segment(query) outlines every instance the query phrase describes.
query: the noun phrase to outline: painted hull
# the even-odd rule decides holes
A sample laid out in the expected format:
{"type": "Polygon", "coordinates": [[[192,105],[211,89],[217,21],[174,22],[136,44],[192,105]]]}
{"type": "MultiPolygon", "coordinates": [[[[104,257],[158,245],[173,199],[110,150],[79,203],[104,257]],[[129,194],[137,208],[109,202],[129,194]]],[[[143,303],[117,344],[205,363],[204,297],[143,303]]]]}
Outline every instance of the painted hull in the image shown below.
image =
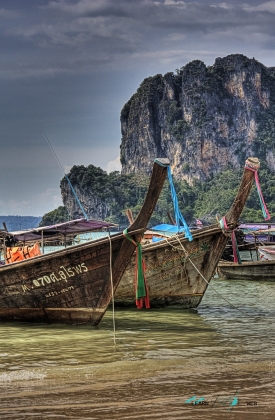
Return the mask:
{"type": "Polygon", "coordinates": [[[223,278],[233,280],[246,280],[259,281],[263,280],[268,281],[275,281],[275,261],[253,261],[249,262],[244,262],[241,264],[230,262],[220,262],[218,265],[218,272],[220,277],[223,278]]]}

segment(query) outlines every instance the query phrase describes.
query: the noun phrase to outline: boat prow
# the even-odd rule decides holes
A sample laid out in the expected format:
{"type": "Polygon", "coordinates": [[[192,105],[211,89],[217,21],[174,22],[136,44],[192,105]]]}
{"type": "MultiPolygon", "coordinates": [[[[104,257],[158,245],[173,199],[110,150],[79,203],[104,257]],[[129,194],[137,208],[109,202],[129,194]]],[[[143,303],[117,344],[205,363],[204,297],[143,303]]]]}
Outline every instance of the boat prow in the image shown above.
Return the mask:
{"type": "MultiPolygon", "coordinates": [[[[259,169],[260,163],[257,158],[248,158],[246,163],[237,194],[231,207],[221,222],[192,231],[193,240],[190,242],[183,232],[160,241],[143,246],[143,256],[146,268],[146,277],[151,307],[164,307],[171,306],[179,308],[194,308],[199,305],[211,279],[215,273],[219,262],[232,231],[238,224],[239,219],[251,190],[254,180],[254,171],[259,169]]],[[[135,306],[135,259],[133,256],[128,266],[117,289],[115,296],[116,306],[135,306]]]]}

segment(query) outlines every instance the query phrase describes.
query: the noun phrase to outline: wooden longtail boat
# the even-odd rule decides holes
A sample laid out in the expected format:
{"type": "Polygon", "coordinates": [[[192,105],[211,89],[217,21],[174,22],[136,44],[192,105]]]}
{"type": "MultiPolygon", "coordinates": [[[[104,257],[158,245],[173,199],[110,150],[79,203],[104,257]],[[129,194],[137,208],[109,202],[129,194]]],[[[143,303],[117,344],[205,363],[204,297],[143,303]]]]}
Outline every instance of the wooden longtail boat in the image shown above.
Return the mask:
{"type": "MultiPolygon", "coordinates": [[[[248,158],[246,163],[239,189],[233,204],[225,217],[227,223],[228,231],[223,230],[219,223],[192,231],[193,241],[189,242],[183,233],[144,246],[142,251],[146,269],[146,280],[148,288],[151,307],[171,306],[182,308],[194,308],[199,305],[211,279],[215,273],[218,263],[223,253],[232,230],[238,225],[238,221],[250,192],[254,179],[254,170],[259,169],[260,163],[257,158],[248,158]]],[[[115,306],[130,306],[135,305],[135,257],[133,256],[115,293],[115,306]]]]}
{"type": "MultiPolygon", "coordinates": [[[[0,266],[0,319],[5,320],[37,321],[69,323],[88,323],[92,325],[98,325],[112,298],[112,294],[118,285],[125,270],[135,250],[135,246],[121,233],[98,240],[92,241],[48,254],[42,255],[22,261],[0,266]]],[[[158,199],[167,175],[168,159],[156,159],[154,165],[149,188],[142,208],[138,216],[128,229],[128,234],[136,241],[140,240],[145,230],[158,199]]]]}
{"type": "Polygon", "coordinates": [[[246,261],[241,264],[236,263],[232,262],[223,261],[219,262],[218,267],[218,271],[219,277],[226,279],[235,280],[244,280],[259,281],[263,280],[268,281],[275,281],[275,260],[266,261],[262,260],[260,261],[246,261]]]}

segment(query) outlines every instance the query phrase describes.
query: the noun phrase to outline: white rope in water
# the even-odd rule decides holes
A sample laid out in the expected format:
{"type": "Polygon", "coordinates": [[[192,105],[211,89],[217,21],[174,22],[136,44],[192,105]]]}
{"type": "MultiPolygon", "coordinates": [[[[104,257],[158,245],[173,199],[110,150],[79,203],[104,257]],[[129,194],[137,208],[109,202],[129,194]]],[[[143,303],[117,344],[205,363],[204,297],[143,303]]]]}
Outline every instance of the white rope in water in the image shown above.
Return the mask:
{"type": "Polygon", "coordinates": [[[113,322],[113,326],[114,336],[113,334],[114,340],[114,345],[116,345],[116,339],[115,322],[114,304],[114,292],[113,281],[112,264],[112,243],[110,235],[110,231],[108,237],[109,238],[110,246],[110,277],[112,292],[112,308],[113,322]]]}
{"type": "MultiPolygon", "coordinates": [[[[172,238],[176,238],[180,245],[180,246],[184,252],[186,257],[190,262],[198,273],[202,278],[214,291],[214,292],[227,302],[229,305],[243,314],[247,316],[248,314],[238,308],[229,301],[224,297],[210,284],[199,270],[195,265],[191,259],[189,258],[187,250],[184,247],[177,234],[172,238]]],[[[173,249],[174,248],[178,250],[178,249],[179,248],[175,247],[167,241],[173,249]]]]}

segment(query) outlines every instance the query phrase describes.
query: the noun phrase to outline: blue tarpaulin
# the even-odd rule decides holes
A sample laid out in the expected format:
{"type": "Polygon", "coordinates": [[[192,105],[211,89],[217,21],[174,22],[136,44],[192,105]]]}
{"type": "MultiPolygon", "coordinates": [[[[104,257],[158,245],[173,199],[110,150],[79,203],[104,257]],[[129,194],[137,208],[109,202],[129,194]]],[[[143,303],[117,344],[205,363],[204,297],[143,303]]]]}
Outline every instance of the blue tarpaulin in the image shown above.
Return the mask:
{"type": "Polygon", "coordinates": [[[178,226],[169,224],[159,224],[161,225],[157,225],[151,228],[151,230],[166,233],[174,233],[183,232],[185,231],[184,227],[180,227],[180,229],[178,229],[178,226]]]}

